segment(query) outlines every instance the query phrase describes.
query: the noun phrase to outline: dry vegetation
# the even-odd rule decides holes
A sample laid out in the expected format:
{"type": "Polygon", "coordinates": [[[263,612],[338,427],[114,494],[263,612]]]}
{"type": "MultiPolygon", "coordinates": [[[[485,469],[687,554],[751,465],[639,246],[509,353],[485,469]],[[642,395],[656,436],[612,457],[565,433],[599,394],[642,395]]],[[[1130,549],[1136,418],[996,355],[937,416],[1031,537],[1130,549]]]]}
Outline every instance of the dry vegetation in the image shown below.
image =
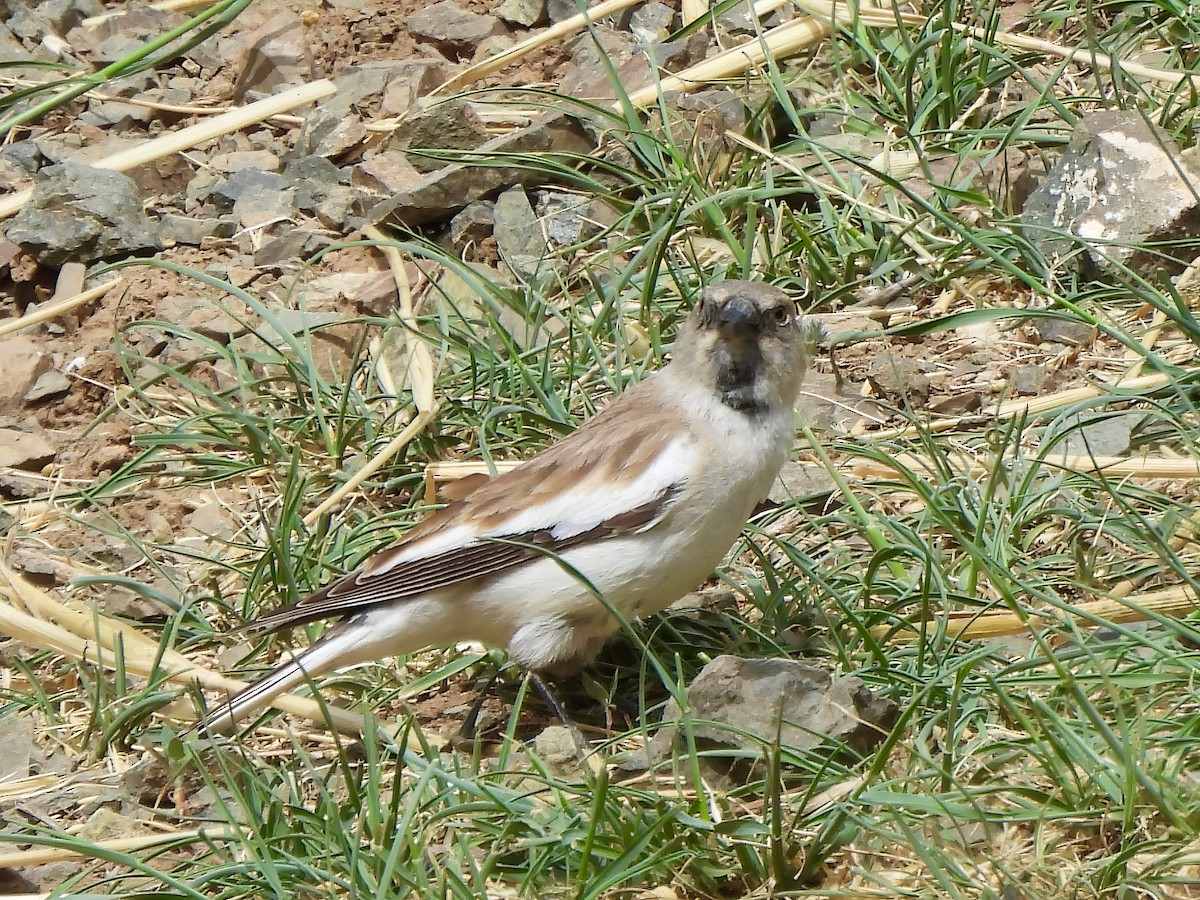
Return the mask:
{"type": "MultiPolygon", "coordinates": [[[[572,60],[564,28],[453,74],[442,95],[466,90],[492,133],[506,133],[548,101],[591,123],[598,146],[586,161],[528,153],[515,161],[613,213],[603,230],[559,251],[552,277],[495,285],[464,264],[496,263],[495,243],[453,247],[438,231],[381,224],[336,234],[295,269],[246,268],[246,241],[214,240],[91,269],[85,294],[55,268],[14,284],[0,327],[81,357],[69,394],[33,412],[40,426],[65,436],[52,466],[5,481],[6,558],[0,576],[0,743],[31,762],[0,784],[0,886],[44,896],[317,897],[1200,897],[1195,640],[1198,327],[1190,271],[1121,267],[1096,280],[1049,261],[1029,243],[1010,207],[1018,170],[1062,148],[1078,116],[1105,105],[1139,109],[1186,147],[1195,144],[1194,9],[1168,3],[1077,7],[1072,0],[847,9],[797,0],[787,25],[684,74],[589,106],[545,95],[572,60]],[[675,324],[704,280],[757,276],[795,290],[827,334],[804,401],[793,470],[805,486],[756,518],[716,580],[736,598],[640,622],[593,667],[560,686],[597,750],[586,766],[535,739],[553,719],[497,651],[464,646],[358,668],[323,680],[320,693],[286,699],[253,733],[207,745],[177,739],[199,704],[238,686],[224,671],[270,665],[290,638],[222,637],[242,620],[322,584],[419,519],[454,478],[525,458],[659,363],[675,324]],[[793,656],[862,681],[900,706],[899,720],[871,752],[765,745],[741,781],[711,782],[692,753],[649,770],[639,763],[662,706],[714,655],[793,656]],[[703,80],[731,88],[748,109],[740,127],[711,131],[662,92],[703,80]],[[384,279],[382,308],[339,292],[321,309],[304,305],[322,281],[352,271],[384,279]],[[1113,455],[1083,447],[1116,429],[1126,441],[1113,455]],[[282,311],[324,316],[287,328],[282,311]],[[477,715],[473,740],[454,738],[477,715]]],[[[124,170],[195,147],[242,148],[238,133],[295,141],[309,100],[330,90],[319,80],[224,116],[189,115],[111,167],[124,170]]],[[[387,41],[365,44],[356,10],[315,6],[328,75],[355,58],[387,59],[387,41]]],[[[5,135],[81,108],[54,91],[43,108],[3,105],[5,135]]],[[[226,36],[258,26],[233,4],[226,3],[226,36]]],[[[231,77],[193,100],[233,105],[231,77]]],[[[403,14],[392,9],[372,24],[402,30],[403,14]]],[[[251,252],[293,225],[257,231],[251,252]]],[[[16,190],[0,201],[5,216],[24,202],[16,190]]]]}

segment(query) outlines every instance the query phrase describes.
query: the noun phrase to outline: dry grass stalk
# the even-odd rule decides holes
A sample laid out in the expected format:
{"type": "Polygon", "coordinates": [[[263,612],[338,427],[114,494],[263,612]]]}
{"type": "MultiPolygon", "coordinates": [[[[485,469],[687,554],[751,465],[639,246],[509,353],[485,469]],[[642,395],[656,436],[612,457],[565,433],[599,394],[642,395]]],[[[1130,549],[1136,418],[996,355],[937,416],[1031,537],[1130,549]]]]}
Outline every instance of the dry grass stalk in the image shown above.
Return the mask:
{"type": "Polygon", "coordinates": [[[88,852],[92,846],[98,850],[122,852],[137,851],[164,844],[179,844],[200,841],[221,841],[234,839],[236,835],[224,829],[199,829],[104,840],[70,849],[66,848],[45,847],[29,850],[0,853],[0,870],[25,866],[40,865],[67,860],[96,857],[95,853],[88,852]]]}
{"type": "Polygon", "coordinates": [[[717,80],[733,77],[764,63],[768,57],[782,59],[829,37],[831,30],[830,24],[805,16],[764,32],[761,39],[756,39],[716,54],[700,63],[630,94],[629,101],[635,107],[645,107],[653,104],[662,93],[691,91],[717,80]]]}
{"type": "MultiPolygon", "coordinates": [[[[1083,473],[1098,472],[1109,478],[1122,479],[1200,479],[1200,459],[1162,459],[1076,455],[1042,459],[1037,463],[1045,467],[1083,473]]],[[[845,472],[860,478],[889,478],[901,468],[910,469],[936,483],[938,468],[927,458],[912,454],[897,454],[893,457],[894,465],[858,458],[845,466],[845,472]]],[[[974,478],[986,477],[998,464],[1009,468],[1013,463],[1013,459],[975,458],[959,455],[952,460],[956,474],[966,474],[974,478]]]]}
{"type": "MultiPolygon", "coordinates": [[[[1101,384],[1073,388],[1036,398],[1021,398],[1000,403],[990,416],[995,422],[1006,421],[1019,416],[1033,416],[1089,399],[1109,395],[1116,390],[1132,392],[1154,388],[1169,382],[1170,376],[1160,372],[1129,379],[1121,379],[1116,385],[1101,384]]],[[[977,422],[989,416],[983,414],[970,414],[936,420],[918,425],[888,429],[872,433],[871,437],[881,439],[916,436],[922,431],[937,433],[955,429],[972,422],[977,422]]]]}
{"type": "MultiPolygon", "coordinates": [[[[165,675],[173,683],[187,685],[197,682],[205,688],[221,694],[232,694],[245,687],[246,683],[199,665],[174,650],[162,650],[157,642],[131,627],[86,608],[77,607],[55,599],[0,563],[0,597],[9,603],[0,602],[0,631],[34,647],[61,654],[75,661],[113,667],[119,647],[126,671],[143,678],[165,675]]],[[[271,701],[276,708],[320,722],[326,719],[322,704],[307,698],[289,695],[271,701]]],[[[354,734],[361,733],[362,717],[329,705],[329,717],[337,729],[354,734]]]]}
{"type": "Polygon", "coordinates": [[[482,79],[517,61],[537,49],[583,29],[591,22],[620,11],[643,0],[608,0],[519,42],[511,47],[463,70],[432,91],[433,95],[451,93],[482,79]]]}
{"type": "MultiPolygon", "coordinates": [[[[171,132],[137,146],[90,163],[91,167],[122,172],[173,154],[262,121],[287,110],[326,98],[337,92],[332,80],[320,80],[306,85],[301,85],[278,94],[187,127],[175,132],[171,132]]],[[[0,202],[0,220],[9,217],[20,211],[32,198],[33,188],[16,193],[0,202]]]]}
{"type": "Polygon", "coordinates": [[[408,364],[405,380],[412,391],[417,414],[401,432],[338,489],[304,517],[305,524],[311,527],[327,512],[335,507],[385,465],[423,430],[435,416],[438,406],[434,392],[435,377],[432,358],[426,345],[420,338],[415,317],[415,311],[402,255],[397,248],[388,244],[386,236],[373,225],[362,229],[369,238],[380,241],[380,248],[386,256],[398,290],[401,323],[407,352],[408,364]]]}
{"type": "MultiPolygon", "coordinates": [[[[975,40],[1041,53],[1088,66],[1109,70],[1119,68],[1123,73],[1177,87],[1187,81],[1194,84],[1196,76],[1190,73],[1156,68],[1113,58],[1088,48],[1069,48],[1026,35],[1008,32],[994,32],[960,23],[951,23],[951,27],[975,40]]],[[[861,5],[852,6],[838,0],[796,0],[796,4],[810,15],[829,23],[866,25],[875,28],[924,27],[929,20],[918,14],[902,13],[895,9],[861,5]]]]}
{"type": "MultiPolygon", "coordinates": [[[[979,640],[1021,634],[1032,628],[1071,621],[1079,628],[1097,627],[1102,623],[1125,624],[1150,618],[1155,615],[1181,617],[1194,613],[1198,606],[1197,597],[1189,587],[1179,586],[1125,599],[1103,599],[1076,604],[1070,612],[1056,609],[1018,613],[1006,610],[1001,611],[948,613],[944,632],[951,638],[965,640],[979,640]]],[[[873,627],[872,632],[876,639],[909,642],[917,640],[921,633],[937,631],[941,622],[931,619],[921,624],[908,623],[898,626],[883,625],[873,627]]]]}
{"type": "Polygon", "coordinates": [[[54,301],[40,308],[13,319],[0,323],[0,336],[55,319],[76,308],[87,304],[101,297],[114,287],[122,283],[122,279],[118,278],[69,297],[54,301]]]}
{"type": "MultiPolygon", "coordinates": [[[[151,10],[182,12],[206,7],[212,5],[212,0],[158,0],[146,5],[151,10]]],[[[123,9],[110,11],[84,19],[82,25],[86,27],[91,27],[113,18],[126,15],[133,6],[123,9]]]]}

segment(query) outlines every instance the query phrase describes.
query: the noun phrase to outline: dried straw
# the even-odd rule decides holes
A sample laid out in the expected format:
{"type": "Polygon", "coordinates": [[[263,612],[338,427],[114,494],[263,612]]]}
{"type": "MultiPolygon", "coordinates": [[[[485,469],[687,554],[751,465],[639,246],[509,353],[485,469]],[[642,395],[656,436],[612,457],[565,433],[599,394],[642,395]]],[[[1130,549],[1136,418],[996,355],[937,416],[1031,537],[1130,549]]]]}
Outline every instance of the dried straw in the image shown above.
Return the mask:
{"type": "MultiPolygon", "coordinates": [[[[90,163],[91,167],[122,172],[190,148],[264,120],[292,108],[319,101],[336,93],[336,88],[332,81],[321,80],[299,86],[177,131],[168,133],[139,145],[90,163]]],[[[10,217],[22,209],[32,197],[33,189],[27,189],[0,200],[0,219],[10,217]]]]}

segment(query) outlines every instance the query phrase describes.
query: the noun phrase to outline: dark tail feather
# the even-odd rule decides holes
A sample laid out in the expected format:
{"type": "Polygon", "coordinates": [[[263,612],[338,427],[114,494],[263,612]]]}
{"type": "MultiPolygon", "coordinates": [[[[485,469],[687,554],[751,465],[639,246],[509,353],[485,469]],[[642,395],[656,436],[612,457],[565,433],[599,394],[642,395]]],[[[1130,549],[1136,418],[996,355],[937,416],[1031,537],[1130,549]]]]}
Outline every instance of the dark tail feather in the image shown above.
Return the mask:
{"type": "Polygon", "coordinates": [[[245,716],[268,705],[272,699],[337,666],[346,649],[347,632],[338,628],[321,639],[306,650],[280,665],[236,694],[189,728],[184,734],[201,733],[227,733],[245,716]]]}

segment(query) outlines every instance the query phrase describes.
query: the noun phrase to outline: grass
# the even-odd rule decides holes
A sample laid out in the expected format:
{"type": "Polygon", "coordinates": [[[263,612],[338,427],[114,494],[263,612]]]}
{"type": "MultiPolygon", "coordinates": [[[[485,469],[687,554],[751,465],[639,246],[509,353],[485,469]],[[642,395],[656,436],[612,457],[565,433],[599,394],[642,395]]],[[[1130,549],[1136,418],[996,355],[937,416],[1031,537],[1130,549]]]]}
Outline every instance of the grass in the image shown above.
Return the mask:
{"type": "MultiPolygon", "coordinates": [[[[268,721],[256,734],[206,745],[184,743],[154,711],[180,692],[162,678],[130,675],[120,647],[105,668],[34,648],[8,653],[0,714],[29,717],[88,770],[135,764],[157,774],[139,798],[163,827],[187,829],[187,843],[123,852],[49,822],[5,816],[4,843],[75,848],[94,861],[63,882],[58,895],[254,897],[1191,897],[1199,877],[1195,622],[1155,613],[1132,625],[1066,616],[1094,597],[1122,596],[1131,607],[1156,588],[1195,585],[1192,482],[1117,478],[1059,466],[1063,442],[1099,417],[1136,416],[1129,455],[1197,456],[1196,323],[1191,298],[1164,276],[1119,268],[1102,284],[1050,266],[1018,227],[999,184],[966,177],[1010,149],[1055,151],[1096,99],[1136,109],[1189,142],[1196,101],[1186,92],[965,37],[954,22],[997,29],[1000,5],[928,4],[922,27],[884,29],[853,20],[805,60],[776,60],[754,79],[745,127],[720,141],[698,137],[668,103],[646,115],[578,108],[598,121],[604,152],[592,161],[522,157],[519,164],[569,178],[572,191],[610,205],[615,223],[571,249],[545,283],[492,285],[422,234],[395,234],[395,244],[436,285],[443,271],[457,272],[479,299],[430,289],[413,325],[434,360],[436,420],[329,516],[305,515],[402,431],[412,414],[404,327],[393,320],[359,319],[365,335],[332,370],[323,364],[321,332],[347,323],[290,330],[267,300],[194,269],[157,262],[250,330],[227,344],[166,321],[134,320],[116,336],[129,387],[116,392],[108,415],[133,421],[135,456],[100,483],[54,497],[58,517],[142,554],[132,580],[113,570],[78,586],[81,598],[110,582],[161,595],[173,609],[155,637],[162,645],[203,657],[231,624],[318,587],[418,521],[426,510],[422,464],[439,459],[523,459],[588,417],[599,403],[658,366],[675,327],[704,280],[754,275],[806,293],[812,312],[834,311],[908,272],[921,277],[885,338],[863,338],[837,351],[843,374],[860,378],[871,356],[915,342],[961,392],[1003,393],[955,366],[985,338],[989,379],[1033,362],[1112,384],[1130,367],[1167,376],[1152,388],[1110,390],[1036,414],[933,425],[924,410],[895,410],[888,434],[797,433],[798,458],[888,472],[861,480],[837,477],[822,495],[791,502],[758,517],[719,575],[739,598],[734,608],[669,613],[642,624],[564,690],[608,766],[565,765],[531,741],[549,718],[520,680],[496,688],[474,742],[454,748],[445,739],[467,712],[439,713],[433,699],[460,694],[465,708],[504,660],[501,653],[434,652],[324,678],[321,698],[362,701],[361,738],[268,721]],[[715,655],[785,656],[799,639],[804,661],[859,679],[898,706],[898,720],[867,753],[827,744],[806,751],[765,740],[743,781],[720,785],[706,778],[698,748],[643,772],[633,764],[658,729],[659,709],[715,655]],[[234,513],[229,533],[187,543],[139,530],[122,511],[147,499],[194,498],[202,492],[234,513]],[[1058,316],[1098,327],[1095,346],[1058,352],[1025,339],[1031,316],[1058,316]],[[952,613],[1013,612],[1030,627],[1009,639],[958,639],[952,613]],[[160,334],[185,351],[151,358],[141,350],[160,334]],[[1167,327],[1157,344],[1145,342],[1157,311],[1167,327]],[[157,572],[174,590],[146,586],[157,572]]],[[[1124,57],[1155,48],[1175,67],[1190,61],[1190,10],[1168,4],[1123,8],[1047,0],[1031,10],[1038,36],[1124,57]]],[[[243,667],[268,666],[287,638],[259,639],[243,667]]]]}

